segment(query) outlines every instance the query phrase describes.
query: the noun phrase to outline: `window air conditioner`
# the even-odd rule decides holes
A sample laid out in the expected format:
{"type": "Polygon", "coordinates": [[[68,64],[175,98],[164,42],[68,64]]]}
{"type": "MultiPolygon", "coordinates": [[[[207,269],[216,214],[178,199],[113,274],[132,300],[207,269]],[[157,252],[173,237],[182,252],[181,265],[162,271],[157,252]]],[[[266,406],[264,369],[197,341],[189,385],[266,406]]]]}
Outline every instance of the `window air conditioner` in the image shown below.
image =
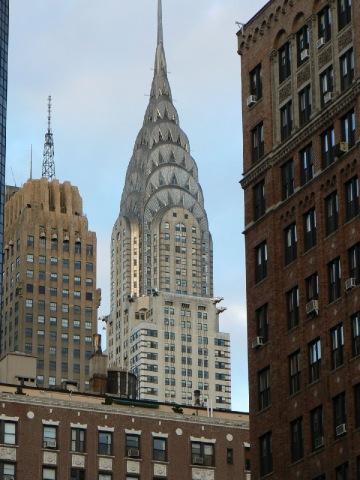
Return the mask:
{"type": "Polygon", "coordinates": [[[255,349],[259,348],[264,345],[263,337],[257,337],[253,340],[252,344],[252,348],[255,349]]]}
{"type": "Polygon", "coordinates": [[[342,153],[347,153],[349,149],[349,144],[346,142],[340,142],[339,145],[339,152],[342,153]]]}
{"type": "Polygon", "coordinates": [[[300,55],[301,61],[304,61],[309,58],[310,55],[309,50],[310,49],[305,49],[303,50],[302,50],[300,55]]]}
{"type": "Polygon", "coordinates": [[[316,44],[318,49],[322,48],[325,44],[326,42],[325,43],[325,39],[324,37],[320,37],[317,41],[317,43],[316,44]]]}
{"type": "Polygon", "coordinates": [[[45,441],[44,442],[44,448],[56,448],[56,440],[54,439],[49,439],[45,441]]]}
{"type": "Polygon", "coordinates": [[[356,279],[354,278],[350,278],[345,281],[345,290],[348,291],[349,291],[355,287],[356,287],[356,279]]]}
{"type": "Polygon", "coordinates": [[[329,103],[332,99],[332,93],[330,90],[328,93],[327,91],[324,95],[324,102],[325,104],[329,103]]]}
{"type": "Polygon", "coordinates": [[[250,107],[256,104],[257,102],[257,97],[254,95],[250,95],[247,99],[247,106],[250,107]]]}
{"type": "Polygon", "coordinates": [[[340,436],[346,433],[346,424],[341,424],[336,427],[336,436],[340,436]]]}
{"type": "Polygon", "coordinates": [[[321,448],[324,444],[324,437],[322,436],[317,438],[316,437],[314,444],[314,446],[317,450],[317,448],[321,448]]]}
{"type": "Polygon", "coordinates": [[[319,307],[318,300],[312,300],[306,304],[306,314],[309,315],[313,314],[318,315],[319,311],[319,307]]]}
{"type": "Polygon", "coordinates": [[[139,450],[134,448],[131,448],[127,450],[127,453],[128,457],[135,457],[135,458],[139,457],[139,452],[140,454],[139,450]]]}
{"type": "Polygon", "coordinates": [[[204,461],[203,457],[199,456],[194,456],[193,459],[193,463],[198,465],[202,465],[204,462],[204,461]]]}

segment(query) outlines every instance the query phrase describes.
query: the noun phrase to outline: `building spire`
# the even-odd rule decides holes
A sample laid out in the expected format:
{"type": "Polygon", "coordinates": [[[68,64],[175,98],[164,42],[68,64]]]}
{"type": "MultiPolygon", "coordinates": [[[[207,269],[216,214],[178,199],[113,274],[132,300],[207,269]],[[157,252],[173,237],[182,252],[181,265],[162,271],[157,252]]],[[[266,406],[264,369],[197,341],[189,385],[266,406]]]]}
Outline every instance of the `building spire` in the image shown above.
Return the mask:
{"type": "Polygon", "coordinates": [[[151,94],[150,96],[158,98],[160,96],[165,95],[171,98],[171,92],[170,87],[167,76],[167,66],[165,53],[164,46],[163,23],[162,6],[162,0],[158,0],[158,10],[157,14],[158,18],[157,23],[157,43],[155,61],[154,76],[151,94]]]}
{"type": "Polygon", "coordinates": [[[44,151],[43,156],[42,177],[47,178],[49,180],[53,180],[55,177],[54,147],[53,135],[51,127],[52,100],[52,96],[48,96],[48,129],[45,135],[44,151]]]}
{"type": "Polygon", "coordinates": [[[158,0],[158,32],[157,43],[158,45],[163,44],[163,32],[162,13],[162,0],[158,0]]]}

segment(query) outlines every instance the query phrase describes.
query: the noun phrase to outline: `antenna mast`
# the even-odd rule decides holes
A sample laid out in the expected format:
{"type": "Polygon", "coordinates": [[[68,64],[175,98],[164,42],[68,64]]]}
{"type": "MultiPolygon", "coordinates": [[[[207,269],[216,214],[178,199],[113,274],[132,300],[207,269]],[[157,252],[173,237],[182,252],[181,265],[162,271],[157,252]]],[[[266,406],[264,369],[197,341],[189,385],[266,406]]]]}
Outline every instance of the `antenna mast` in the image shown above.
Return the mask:
{"type": "Polygon", "coordinates": [[[55,177],[55,170],[54,151],[54,147],[53,134],[51,128],[51,117],[52,99],[50,95],[48,98],[48,129],[45,135],[44,151],[43,156],[42,177],[47,178],[49,180],[53,180],[55,177]]]}

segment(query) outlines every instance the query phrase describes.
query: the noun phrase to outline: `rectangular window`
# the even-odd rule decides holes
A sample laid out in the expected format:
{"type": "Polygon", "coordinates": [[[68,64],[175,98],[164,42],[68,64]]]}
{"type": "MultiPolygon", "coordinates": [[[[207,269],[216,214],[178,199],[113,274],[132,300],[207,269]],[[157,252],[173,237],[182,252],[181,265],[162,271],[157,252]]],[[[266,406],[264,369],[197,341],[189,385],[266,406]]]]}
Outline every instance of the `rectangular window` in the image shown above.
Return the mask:
{"type": "Polygon", "coordinates": [[[215,465],[215,455],[214,446],[215,445],[201,442],[191,442],[191,459],[192,465],[213,466],[215,465]]]}
{"type": "Polygon", "coordinates": [[[357,356],[360,355],[360,311],[351,316],[352,336],[352,348],[353,356],[357,356]]]}
{"type": "Polygon", "coordinates": [[[291,437],[291,454],[292,462],[295,462],[299,460],[304,457],[303,436],[303,421],[302,417],[297,419],[290,423],[291,437]]]}
{"type": "Polygon", "coordinates": [[[318,39],[323,38],[325,42],[328,42],[331,38],[331,31],[332,19],[331,10],[329,6],[327,6],[321,10],[318,15],[318,39]]]}
{"type": "Polygon", "coordinates": [[[48,467],[43,467],[42,474],[42,480],[56,480],[57,478],[57,473],[56,468],[48,467]]]}
{"type": "Polygon", "coordinates": [[[354,51],[351,47],[345,54],[340,57],[340,64],[341,86],[341,90],[344,91],[352,85],[354,78],[354,51]]]}
{"type": "Polygon", "coordinates": [[[259,410],[262,410],[266,408],[271,404],[270,385],[270,367],[268,367],[259,372],[258,375],[259,401],[259,410]]]}
{"type": "Polygon", "coordinates": [[[325,199],[325,212],[326,234],[327,236],[334,232],[338,229],[338,225],[339,221],[338,219],[339,215],[339,208],[338,195],[336,191],[331,194],[325,199]]]}
{"type": "Polygon", "coordinates": [[[317,300],[319,297],[319,278],[317,273],[315,273],[306,278],[305,283],[306,281],[306,297],[308,303],[312,300],[317,300]]]}
{"type": "Polygon", "coordinates": [[[317,230],[316,213],[314,208],[307,212],[304,216],[304,252],[312,248],[316,245],[317,240],[317,236],[316,234],[317,230]]]}
{"type": "Polygon", "coordinates": [[[267,274],[267,246],[266,242],[263,242],[255,248],[255,282],[257,283],[266,278],[267,274]]]}
{"type": "Polygon", "coordinates": [[[125,438],[126,456],[126,457],[133,458],[139,458],[140,456],[140,435],[126,434],[125,438]]]}
{"type": "Polygon", "coordinates": [[[342,464],[335,469],[335,476],[336,480],[347,480],[349,479],[348,475],[349,471],[349,467],[348,462],[342,464]]]}
{"type": "Polygon", "coordinates": [[[71,470],[71,476],[70,480],[85,480],[85,470],[81,469],[73,468],[71,470]]]}
{"type": "Polygon", "coordinates": [[[360,242],[355,245],[349,249],[348,253],[349,265],[349,277],[355,279],[355,280],[357,284],[360,283],[360,242]]]}
{"type": "Polygon", "coordinates": [[[263,343],[267,343],[268,341],[268,305],[266,304],[261,307],[257,309],[255,313],[256,319],[257,332],[257,336],[262,338],[263,343]]]}
{"type": "Polygon", "coordinates": [[[101,455],[112,455],[112,432],[100,431],[98,433],[98,454],[101,455]]]}
{"type": "Polygon", "coordinates": [[[355,415],[355,426],[356,428],[360,428],[360,383],[354,386],[354,397],[355,415]]]}
{"type": "Polygon", "coordinates": [[[255,96],[257,100],[261,99],[262,97],[262,77],[261,64],[258,64],[250,73],[250,95],[251,95],[255,96]]]}
{"type": "Polygon", "coordinates": [[[295,327],[299,324],[299,291],[298,286],[296,286],[286,293],[287,311],[288,326],[289,330],[295,327]]]}
{"type": "Polygon", "coordinates": [[[346,407],[345,394],[344,392],[333,398],[333,404],[334,426],[334,433],[335,437],[343,436],[346,432],[346,407]]]}
{"type": "Polygon", "coordinates": [[[166,438],[159,438],[153,437],[153,460],[155,461],[166,462],[167,460],[167,442],[166,438]]]}
{"type": "Polygon", "coordinates": [[[329,303],[330,303],[341,297],[341,271],[340,258],[336,258],[328,264],[328,291],[329,303]]]}
{"type": "Polygon", "coordinates": [[[271,473],[273,470],[272,446],[272,436],[271,431],[259,438],[260,450],[260,476],[264,476],[271,473]]]}
{"type": "Polygon", "coordinates": [[[343,29],[343,28],[351,22],[352,16],[352,0],[338,0],[338,22],[339,30],[343,29]]]}
{"type": "Polygon", "coordinates": [[[261,122],[251,131],[252,149],[252,159],[253,163],[254,163],[260,160],[264,155],[264,127],[263,122],[261,122]]]}
{"type": "Polygon", "coordinates": [[[356,120],[354,110],[351,110],[351,111],[341,118],[341,141],[347,143],[350,148],[355,145],[356,120]]]}
{"type": "Polygon", "coordinates": [[[311,91],[311,86],[307,85],[304,89],[299,92],[299,118],[300,126],[304,126],[310,119],[312,110],[311,91]]]}
{"type": "Polygon", "coordinates": [[[332,65],[325,70],[325,71],[320,74],[320,84],[321,102],[321,106],[324,107],[332,100],[332,94],[334,87],[334,71],[332,65]]]}
{"type": "MultiPolygon", "coordinates": [[[[71,451],[74,452],[83,453],[85,452],[85,448],[86,430],[78,428],[72,428],[71,431],[71,451]]],[[[67,369],[67,363],[66,365],[66,371],[67,369]]]]}
{"type": "Polygon", "coordinates": [[[296,223],[292,224],[284,230],[284,252],[285,266],[292,262],[297,258],[297,234],[296,223]]]}
{"type": "Polygon", "coordinates": [[[316,450],[320,448],[324,445],[324,437],[323,414],[323,408],[324,407],[320,406],[312,410],[310,414],[311,431],[312,451],[316,450]]]}
{"type": "Polygon", "coordinates": [[[16,445],[16,423],[8,421],[1,421],[0,424],[0,442],[1,444],[12,445],[16,445]]]}
{"type": "Polygon", "coordinates": [[[45,425],[43,427],[43,448],[50,449],[57,449],[57,426],[53,426],[45,425]]]}
{"type": "Polygon", "coordinates": [[[290,100],[287,104],[280,109],[280,116],[281,136],[281,140],[284,141],[289,138],[292,132],[293,123],[292,116],[292,103],[290,100]]]}
{"type": "Polygon", "coordinates": [[[327,129],[321,134],[321,142],[322,160],[323,168],[325,168],[332,164],[335,160],[335,131],[333,125],[327,129]]]}
{"type": "Polygon", "coordinates": [[[301,181],[301,185],[305,185],[307,183],[313,178],[314,174],[314,168],[313,157],[312,144],[310,144],[300,151],[300,163],[301,181]]]}
{"type": "Polygon", "coordinates": [[[289,77],[290,77],[291,73],[291,47],[290,42],[286,42],[279,50],[279,83],[281,83],[289,77]]]}
{"type": "Polygon", "coordinates": [[[260,218],[264,215],[266,210],[265,189],[265,180],[263,180],[259,182],[253,187],[253,202],[254,220],[258,220],[260,218]]]}
{"type": "Polygon", "coordinates": [[[290,395],[292,395],[296,393],[300,390],[301,386],[301,379],[300,354],[300,350],[299,350],[289,356],[289,364],[290,386],[290,395]]]}
{"type": "Polygon", "coordinates": [[[309,57],[310,38],[308,25],[304,25],[297,33],[297,58],[298,66],[299,66],[305,62],[309,57]]]}
{"type": "Polygon", "coordinates": [[[227,464],[233,465],[234,461],[234,452],[233,448],[227,448],[226,458],[227,462],[227,464]]]}
{"type": "Polygon", "coordinates": [[[331,342],[331,349],[332,369],[335,369],[343,365],[344,361],[344,332],[343,325],[342,323],[330,330],[331,342]]]}
{"type": "Polygon", "coordinates": [[[319,338],[309,343],[309,383],[312,383],[320,379],[321,363],[321,342],[319,338]]]}
{"type": "Polygon", "coordinates": [[[293,160],[289,160],[281,167],[282,187],[282,199],[284,200],[291,196],[294,192],[295,185],[294,176],[294,164],[293,160]]]}
{"type": "Polygon", "coordinates": [[[358,215],[360,210],[359,207],[359,180],[357,176],[356,176],[351,179],[345,184],[346,204],[346,220],[348,221],[358,215]]]}

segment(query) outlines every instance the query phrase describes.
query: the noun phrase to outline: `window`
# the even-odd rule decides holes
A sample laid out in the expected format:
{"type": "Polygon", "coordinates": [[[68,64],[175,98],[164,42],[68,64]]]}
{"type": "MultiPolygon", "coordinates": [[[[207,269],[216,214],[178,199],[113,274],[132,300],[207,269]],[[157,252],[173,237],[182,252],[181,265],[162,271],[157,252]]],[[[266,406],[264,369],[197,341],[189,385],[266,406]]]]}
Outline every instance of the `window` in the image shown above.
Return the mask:
{"type": "Polygon", "coordinates": [[[298,67],[308,59],[308,52],[310,44],[309,39],[310,41],[309,34],[309,27],[305,24],[297,33],[297,57],[298,67]]]}
{"type": "Polygon", "coordinates": [[[352,0],[338,0],[338,19],[339,31],[351,22],[352,14],[351,8],[352,0]]]}
{"type": "Polygon", "coordinates": [[[332,66],[329,66],[324,72],[320,74],[320,82],[321,104],[323,108],[332,98],[330,93],[333,92],[334,82],[334,71],[332,66]]]}
{"type": "Polygon", "coordinates": [[[330,303],[341,297],[341,273],[340,258],[336,258],[328,264],[328,270],[329,294],[328,292],[329,299],[329,303],[330,303]]]}
{"type": "Polygon", "coordinates": [[[359,207],[359,180],[357,176],[351,179],[345,184],[346,204],[346,220],[348,221],[358,215],[360,210],[359,207]]]}
{"type": "Polygon", "coordinates": [[[355,426],[356,428],[360,428],[360,383],[354,386],[354,396],[355,414],[355,426]]]}
{"type": "Polygon", "coordinates": [[[260,476],[264,476],[272,472],[273,468],[272,449],[272,436],[271,431],[259,438],[260,448],[260,476]]]}
{"type": "Polygon", "coordinates": [[[344,334],[343,325],[342,323],[330,330],[331,342],[331,350],[332,368],[335,369],[342,365],[344,361],[344,352],[343,354],[344,346],[344,334]]]}
{"type": "Polygon", "coordinates": [[[360,311],[351,316],[352,336],[352,346],[353,356],[357,356],[360,355],[360,311]]]}
{"type": "Polygon", "coordinates": [[[335,437],[341,436],[346,433],[345,428],[340,428],[346,425],[346,407],[345,394],[344,392],[333,398],[333,404],[334,426],[334,431],[335,437]]]}
{"type": "Polygon", "coordinates": [[[0,462],[0,477],[2,480],[11,479],[15,479],[15,465],[14,463],[0,462]]]}
{"type": "Polygon", "coordinates": [[[73,468],[71,470],[71,476],[70,480],[85,480],[85,470],[81,469],[73,468]]]}
{"type": "Polygon", "coordinates": [[[348,253],[349,261],[349,275],[350,277],[355,279],[356,283],[360,283],[360,243],[357,243],[357,244],[350,248],[348,253]]]}
{"type": "Polygon", "coordinates": [[[312,144],[310,144],[300,151],[300,163],[301,181],[301,185],[305,185],[307,183],[313,178],[314,174],[314,166],[313,159],[312,144]]]}
{"type": "Polygon", "coordinates": [[[287,311],[288,326],[289,330],[297,326],[299,322],[299,291],[298,286],[296,286],[286,293],[287,311]]]}
{"type": "Polygon", "coordinates": [[[73,452],[84,453],[85,451],[85,446],[86,430],[78,428],[72,428],[71,431],[71,451],[73,452]]]}
{"type": "Polygon", "coordinates": [[[316,450],[324,445],[324,439],[323,416],[323,410],[322,406],[320,406],[311,411],[310,416],[311,429],[312,451],[316,450]]]}
{"type": "Polygon", "coordinates": [[[266,408],[271,404],[270,385],[270,367],[268,367],[259,372],[258,375],[259,401],[259,410],[262,410],[266,408]]]}
{"type": "Polygon", "coordinates": [[[356,125],[355,114],[354,110],[351,110],[351,111],[341,118],[341,139],[342,141],[347,143],[350,147],[354,146],[355,142],[355,135],[356,125]]]}
{"type": "Polygon", "coordinates": [[[320,379],[321,361],[321,342],[319,338],[309,343],[309,383],[312,383],[320,379]]]}
{"type": "Polygon", "coordinates": [[[166,438],[158,438],[154,437],[153,440],[153,460],[155,461],[166,462],[167,460],[167,442],[166,438]]]}
{"type": "Polygon", "coordinates": [[[325,168],[332,164],[335,160],[335,131],[333,125],[327,129],[321,134],[321,142],[322,160],[323,168],[325,168]]]}
{"type": "Polygon", "coordinates": [[[215,455],[214,446],[215,445],[201,442],[191,442],[191,459],[192,465],[213,466],[215,465],[215,455]]]}
{"type": "Polygon", "coordinates": [[[294,164],[293,160],[289,160],[281,167],[282,187],[282,199],[284,200],[291,196],[294,192],[295,183],[294,180],[294,164]]]}
{"type": "Polygon", "coordinates": [[[258,100],[262,98],[262,77],[261,64],[258,64],[250,73],[250,95],[252,95],[256,96],[257,101],[258,100]]]}
{"type": "MultiPolygon", "coordinates": [[[[112,480],[112,474],[108,473],[103,473],[99,472],[98,480],[112,480]]],[[[130,478],[132,477],[126,477],[126,480],[134,480],[130,478]]]]}
{"type": "Polygon", "coordinates": [[[342,464],[335,469],[336,479],[337,480],[348,480],[348,473],[349,469],[348,462],[342,464]]]}
{"type": "Polygon", "coordinates": [[[57,477],[56,472],[56,468],[48,467],[43,467],[42,480],[56,480],[57,477]]]}
{"type": "Polygon", "coordinates": [[[289,138],[292,132],[292,103],[290,100],[287,104],[280,109],[280,114],[281,136],[281,140],[284,141],[289,138]]]}
{"type": "Polygon", "coordinates": [[[326,235],[329,235],[334,232],[338,229],[338,218],[339,212],[338,195],[336,191],[331,194],[325,199],[325,215],[326,231],[326,235]]]}
{"type": "Polygon", "coordinates": [[[350,87],[353,82],[354,78],[354,51],[351,47],[345,54],[340,57],[340,64],[341,86],[341,90],[343,91],[350,87]]]}
{"type": "Polygon", "coordinates": [[[268,305],[266,304],[256,310],[255,314],[256,318],[257,334],[257,336],[262,338],[264,344],[268,341],[268,305]]]}
{"type": "Polygon", "coordinates": [[[234,461],[234,453],[233,448],[227,448],[226,458],[227,462],[227,464],[233,465],[234,461]]]}
{"type": "Polygon", "coordinates": [[[292,395],[296,393],[300,390],[301,386],[301,379],[300,354],[300,350],[299,350],[289,356],[289,363],[290,385],[290,395],[292,395]]]}
{"type": "Polygon", "coordinates": [[[311,89],[310,85],[307,85],[304,89],[300,91],[299,96],[299,120],[300,126],[303,126],[310,120],[312,108],[311,93],[311,89]]]}
{"type": "Polygon", "coordinates": [[[281,83],[289,77],[290,77],[291,73],[291,49],[290,42],[286,42],[283,47],[279,49],[279,82],[281,83]]]}
{"type": "Polygon", "coordinates": [[[310,276],[306,278],[306,294],[307,302],[310,302],[311,300],[315,300],[319,298],[319,278],[317,273],[315,273],[310,276]]]}
{"type": "Polygon", "coordinates": [[[303,439],[303,421],[302,417],[297,419],[290,423],[291,439],[291,457],[293,463],[299,460],[304,456],[303,439]]]}
{"type": "Polygon", "coordinates": [[[266,242],[263,242],[255,248],[255,282],[257,283],[266,278],[267,274],[267,246],[266,242]]]}
{"type": "Polygon", "coordinates": [[[285,260],[285,265],[287,265],[293,261],[297,258],[297,233],[296,224],[294,223],[285,229],[284,233],[285,251],[284,249],[285,256],[284,254],[285,260]]]}
{"type": "Polygon", "coordinates": [[[260,160],[264,155],[264,129],[263,122],[262,122],[256,126],[251,132],[252,146],[252,159],[253,163],[254,163],[260,160]]]}
{"type": "Polygon", "coordinates": [[[126,434],[125,441],[126,450],[126,454],[124,454],[128,457],[135,458],[139,458],[140,456],[140,436],[138,435],[130,434],[126,434]]]}
{"type": "Polygon", "coordinates": [[[332,20],[331,11],[329,6],[327,6],[323,9],[322,9],[318,15],[318,35],[319,39],[323,38],[325,42],[328,42],[331,38],[331,28],[332,20]]]}
{"type": "Polygon", "coordinates": [[[8,421],[1,421],[0,424],[0,442],[1,444],[12,445],[16,445],[16,423],[8,421]]]}
{"type": "Polygon", "coordinates": [[[112,432],[100,431],[98,433],[98,454],[101,455],[112,455],[112,432]]]}
{"type": "Polygon", "coordinates": [[[43,427],[43,448],[50,449],[57,449],[57,426],[53,426],[45,425],[43,427]]]}
{"type": "Polygon", "coordinates": [[[304,252],[310,249],[316,245],[317,238],[316,235],[316,226],[317,228],[316,220],[316,213],[314,208],[307,212],[304,216],[304,252]]]}
{"type": "Polygon", "coordinates": [[[263,180],[259,182],[253,187],[253,202],[254,216],[254,220],[258,220],[260,218],[264,215],[266,210],[265,191],[265,180],[263,180]]]}

